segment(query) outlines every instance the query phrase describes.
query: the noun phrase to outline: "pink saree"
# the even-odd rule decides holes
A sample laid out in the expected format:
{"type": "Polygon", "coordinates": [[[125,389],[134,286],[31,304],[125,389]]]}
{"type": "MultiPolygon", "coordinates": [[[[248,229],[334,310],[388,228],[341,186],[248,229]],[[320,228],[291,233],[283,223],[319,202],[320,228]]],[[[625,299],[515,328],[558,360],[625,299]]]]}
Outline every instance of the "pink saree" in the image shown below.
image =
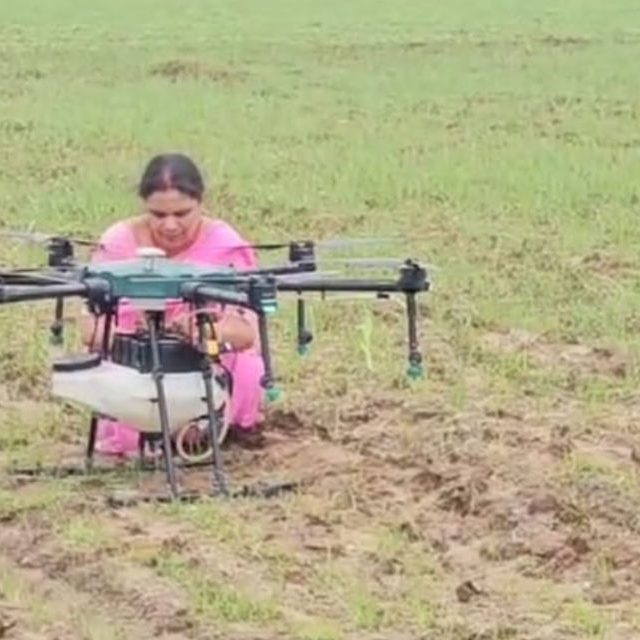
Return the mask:
{"type": "MultiPolygon", "coordinates": [[[[260,381],[264,371],[263,363],[259,350],[252,350],[222,355],[222,363],[233,379],[233,391],[230,405],[230,420],[232,427],[250,429],[263,420],[262,405],[264,394],[260,381]]],[[[257,264],[254,252],[245,246],[246,242],[231,226],[221,220],[211,220],[210,224],[203,225],[201,234],[188,250],[173,259],[207,266],[232,266],[240,270],[256,268],[257,264]]],[[[138,431],[130,425],[118,421],[103,419],[99,421],[96,443],[96,452],[109,455],[135,455],[138,450],[138,431]]],[[[118,222],[107,229],[100,240],[101,246],[93,255],[93,262],[135,258],[138,247],[133,231],[126,222],[118,222]]],[[[134,331],[138,312],[124,301],[120,306],[115,331],[121,333],[130,333],[134,331]]],[[[168,302],[166,306],[167,322],[188,311],[185,304],[168,302]]]]}

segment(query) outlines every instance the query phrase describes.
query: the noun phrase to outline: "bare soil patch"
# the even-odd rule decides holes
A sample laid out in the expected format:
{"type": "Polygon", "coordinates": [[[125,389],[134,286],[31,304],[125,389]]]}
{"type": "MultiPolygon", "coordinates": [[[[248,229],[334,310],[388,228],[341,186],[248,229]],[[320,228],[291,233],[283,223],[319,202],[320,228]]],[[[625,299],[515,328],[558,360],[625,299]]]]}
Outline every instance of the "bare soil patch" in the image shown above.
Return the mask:
{"type": "Polygon", "coordinates": [[[543,336],[525,330],[511,329],[504,332],[491,332],[485,335],[482,341],[483,347],[494,351],[511,354],[523,354],[529,357],[538,366],[551,369],[556,368],[564,369],[578,374],[602,376],[613,378],[625,378],[628,373],[629,365],[628,356],[607,347],[597,347],[576,343],[572,344],[549,341],[543,336]]]}
{"type": "MultiPolygon", "coordinates": [[[[64,589],[71,601],[90,600],[102,616],[139,637],[208,638],[192,591],[167,570],[193,571],[204,590],[211,589],[216,575],[248,593],[280,593],[275,622],[232,622],[226,637],[297,637],[282,621],[302,615],[337,621],[345,638],[376,637],[393,632],[419,638],[421,608],[407,609],[414,598],[423,597],[433,609],[440,638],[511,637],[531,639],[568,637],[575,624],[559,615],[567,601],[629,612],[640,600],[640,546],[633,543],[640,527],[633,435],[600,428],[585,429],[574,402],[543,410],[527,399],[502,408],[478,399],[463,411],[409,399],[351,397],[327,427],[327,404],[271,413],[265,448],[253,450],[232,447],[225,452],[226,469],[235,487],[244,483],[299,481],[299,493],[266,500],[252,499],[226,503],[222,517],[209,521],[206,509],[185,518],[178,511],[158,516],[144,507],[110,510],[104,498],[111,487],[97,479],[56,511],[56,518],[90,514],[110,542],[82,548],[62,544],[49,515],[14,513],[0,529],[1,556],[24,580],[53,585],[42,597],[64,589]],[[370,610],[348,604],[356,588],[341,581],[353,574],[369,588],[370,610]],[[559,616],[547,636],[540,634],[538,625],[554,611],[559,616]],[[179,562],[178,569],[158,566],[161,553],[179,562]],[[322,586],[326,570],[333,576],[333,587],[322,586]],[[247,531],[234,533],[237,523],[248,523],[247,531]],[[494,611],[501,611],[499,622],[489,623],[494,611]],[[144,631],[137,629],[143,611],[144,631]],[[370,629],[357,628],[356,619],[370,629]]],[[[494,349],[525,350],[543,366],[563,366],[611,377],[619,376],[619,355],[571,345],[551,345],[529,334],[490,334],[485,344],[494,349]]],[[[166,489],[163,471],[126,482],[128,488],[157,491],[166,489]]],[[[185,472],[182,479],[188,488],[205,489],[211,484],[209,470],[185,472]]],[[[23,612],[9,609],[2,619],[21,621],[23,612]]],[[[215,598],[207,615],[223,615],[215,598]]],[[[34,484],[15,488],[18,495],[34,484]]],[[[269,607],[254,614],[268,616],[269,607]]]]}

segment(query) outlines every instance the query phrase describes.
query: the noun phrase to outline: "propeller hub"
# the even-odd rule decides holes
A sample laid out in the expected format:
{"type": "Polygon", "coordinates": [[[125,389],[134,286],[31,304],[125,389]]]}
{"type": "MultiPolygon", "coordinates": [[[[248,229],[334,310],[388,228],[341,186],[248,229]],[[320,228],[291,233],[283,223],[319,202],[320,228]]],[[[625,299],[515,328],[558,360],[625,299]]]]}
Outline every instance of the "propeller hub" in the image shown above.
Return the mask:
{"type": "Polygon", "coordinates": [[[292,242],[289,247],[289,260],[290,262],[304,265],[305,269],[312,271],[316,268],[316,263],[314,243],[311,241],[305,241],[301,242],[292,242]]]}
{"type": "Polygon", "coordinates": [[[48,245],[48,265],[51,267],[62,267],[71,263],[74,257],[73,244],[66,238],[57,236],[50,238],[48,245]]]}

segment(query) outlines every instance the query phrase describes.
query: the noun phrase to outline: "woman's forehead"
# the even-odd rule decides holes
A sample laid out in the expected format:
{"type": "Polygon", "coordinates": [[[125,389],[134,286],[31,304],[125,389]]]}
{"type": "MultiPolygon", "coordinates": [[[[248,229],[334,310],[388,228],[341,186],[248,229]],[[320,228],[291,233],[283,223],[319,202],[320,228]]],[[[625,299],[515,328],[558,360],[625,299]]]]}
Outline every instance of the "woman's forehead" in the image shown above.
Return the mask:
{"type": "Polygon", "coordinates": [[[163,191],[157,191],[147,197],[145,201],[147,208],[156,211],[161,211],[169,214],[193,208],[199,204],[197,200],[174,189],[163,191]]]}

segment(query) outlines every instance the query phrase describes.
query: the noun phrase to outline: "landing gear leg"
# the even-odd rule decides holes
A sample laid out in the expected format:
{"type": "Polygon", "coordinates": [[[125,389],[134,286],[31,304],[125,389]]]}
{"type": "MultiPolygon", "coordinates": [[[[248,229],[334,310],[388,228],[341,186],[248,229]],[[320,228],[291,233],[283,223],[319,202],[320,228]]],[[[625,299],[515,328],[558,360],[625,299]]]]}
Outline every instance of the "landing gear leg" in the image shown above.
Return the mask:
{"type": "Polygon", "coordinates": [[[213,460],[213,491],[216,492],[216,487],[226,497],[228,493],[223,471],[223,466],[219,440],[220,426],[219,417],[215,408],[215,402],[213,384],[212,357],[209,352],[208,343],[217,344],[217,339],[213,332],[213,327],[204,315],[198,313],[198,329],[202,355],[202,371],[207,405],[208,435],[212,444],[213,460]],[[207,340],[207,325],[212,335],[207,340]]]}
{"type": "Polygon", "coordinates": [[[155,383],[158,396],[158,407],[160,415],[167,479],[170,489],[172,498],[175,499],[179,497],[179,492],[174,462],[172,452],[172,446],[167,404],[164,385],[164,373],[161,366],[158,342],[158,333],[160,330],[162,319],[162,313],[154,312],[147,312],[147,318],[149,329],[149,335],[151,344],[152,362],[152,375],[155,383]]]}
{"type": "Polygon", "coordinates": [[[91,416],[85,461],[85,468],[88,472],[92,470],[93,466],[95,447],[98,424],[98,415],[92,412],[91,416]]]}

